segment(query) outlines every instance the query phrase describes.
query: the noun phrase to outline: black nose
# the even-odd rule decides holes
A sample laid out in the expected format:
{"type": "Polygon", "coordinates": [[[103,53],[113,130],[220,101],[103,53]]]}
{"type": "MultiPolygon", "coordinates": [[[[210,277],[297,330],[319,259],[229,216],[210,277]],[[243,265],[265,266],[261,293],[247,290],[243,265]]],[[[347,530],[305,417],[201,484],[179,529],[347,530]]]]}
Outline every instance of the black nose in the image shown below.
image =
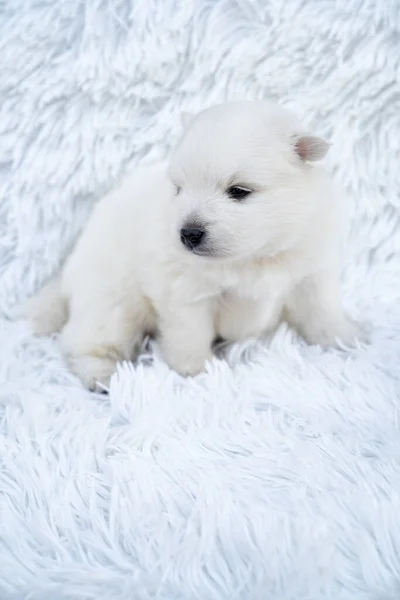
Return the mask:
{"type": "Polygon", "coordinates": [[[180,237],[181,241],[185,246],[191,250],[199,246],[203,239],[205,235],[205,229],[201,227],[183,227],[180,232],[180,237]]]}

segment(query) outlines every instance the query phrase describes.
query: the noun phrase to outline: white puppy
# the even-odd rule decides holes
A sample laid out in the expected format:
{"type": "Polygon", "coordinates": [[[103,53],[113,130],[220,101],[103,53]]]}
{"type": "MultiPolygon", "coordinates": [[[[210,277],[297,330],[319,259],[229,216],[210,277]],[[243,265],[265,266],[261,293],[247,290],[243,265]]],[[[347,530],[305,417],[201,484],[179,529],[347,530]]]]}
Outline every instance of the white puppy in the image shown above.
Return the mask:
{"type": "Polygon", "coordinates": [[[342,219],[339,199],[326,172],[312,164],[325,156],[329,145],[321,139],[305,132],[295,117],[283,108],[264,102],[242,102],[213,107],[192,118],[169,164],[140,168],[97,205],[83,233],[59,276],[47,285],[26,307],[37,333],[46,334],[61,330],[61,343],[72,369],[88,387],[108,383],[118,361],[134,359],[145,335],[157,335],[165,359],[172,368],[185,375],[198,374],[212,356],[212,343],[218,337],[231,341],[267,334],[284,318],[300,332],[308,342],[329,346],[339,340],[350,344],[358,331],[343,313],[339,283],[339,248],[342,219]]]}

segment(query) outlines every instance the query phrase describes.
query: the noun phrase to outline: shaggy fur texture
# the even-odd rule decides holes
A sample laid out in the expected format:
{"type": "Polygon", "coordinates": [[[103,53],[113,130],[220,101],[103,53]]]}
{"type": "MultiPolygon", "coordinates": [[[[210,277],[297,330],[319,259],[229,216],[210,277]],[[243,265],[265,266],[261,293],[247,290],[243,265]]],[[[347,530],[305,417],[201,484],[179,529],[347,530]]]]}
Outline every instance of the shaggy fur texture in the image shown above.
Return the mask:
{"type": "Polygon", "coordinates": [[[398,63],[399,16],[398,1],[217,0],[206,2],[103,0],[15,0],[0,4],[0,127],[1,131],[0,330],[0,596],[1,600],[99,600],[320,600],[398,600],[400,593],[399,561],[400,549],[399,505],[400,499],[399,365],[400,361],[399,128],[398,63]],[[35,339],[25,324],[6,320],[13,306],[35,291],[60,265],[92,205],[129,168],[144,158],[150,161],[165,155],[175,141],[181,110],[193,111],[224,99],[276,98],[306,117],[308,127],[333,143],[327,158],[346,194],[351,220],[343,279],[346,305],[351,315],[371,326],[371,345],[348,352],[307,346],[283,326],[269,343],[248,343],[229,350],[228,362],[215,360],[206,374],[188,382],[168,369],[155,352],[145,355],[136,369],[122,365],[106,400],[84,391],[63,362],[57,339],[35,339]]]}

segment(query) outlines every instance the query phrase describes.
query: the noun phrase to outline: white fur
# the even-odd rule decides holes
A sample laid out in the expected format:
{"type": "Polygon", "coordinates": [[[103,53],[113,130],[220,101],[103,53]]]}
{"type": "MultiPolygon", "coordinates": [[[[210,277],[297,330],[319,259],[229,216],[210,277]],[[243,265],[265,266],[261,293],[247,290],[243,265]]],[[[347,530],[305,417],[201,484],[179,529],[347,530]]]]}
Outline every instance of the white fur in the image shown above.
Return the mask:
{"type": "Polygon", "coordinates": [[[399,196],[400,182],[398,78],[399,2],[366,2],[298,0],[213,0],[209,2],[106,0],[16,0],[1,3],[0,120],[0,431],[0,600],[323,600],[399,600],[400,535],[400,275],[399,196]],[[106,399],[83,390],[61,357],[58,336],[33,337],[25,324],[7,321],[10,310],[54,273],[89,211],[92,201],[141,160],[155,160],[167,154],[179,133],[179,114],[229,99],[270,97],[296,109],[310,128],[332,143],[325,163],[345,192],[345,207],[351,219],[344,247],[342,280],[345,305],[351,315],[371,325],[371,344],[346,351],[308,346],[283,324],[268,340],[235,343],[199,377],[182,379],[159,359],[156,342],[138,363],[119,365],[106,399]]]}
{"type": "Polygon", "coordinates": [[[185,375],[198,374],[212,356],[212,344],[217,336],[232,341],[261,336],[273,330],[284,316],[310,342],[326,346],[334,344],[338,338],[347,344],[355,339],[356,329],[343,314],[339,286],[339,237],[342,220],[339,199],[326,172],[310,162],[321,158],[327,151],[326,142],[314,136],[306,135],[297,119],[286,110],[265,102],[243,102],[216,106],[189,120],[188,127],[169,164],[140,167],[98,205],[57,281],[50,283],[27,308],[38,334],[62,328],[61,343],[73,370],[89,388],[98,383],[107,385],[118,361],[134,359],[146,334],[158,335],[165,359],[171,368],[185,375]],[[180,241],[180,229],[189,223],[201,224],[206,230],[205,242],[196,254],[188,250],[180,241]],[[230,198],[226,190],[235,185],[253,190],[248,197],[240,201],[230,198]]]}

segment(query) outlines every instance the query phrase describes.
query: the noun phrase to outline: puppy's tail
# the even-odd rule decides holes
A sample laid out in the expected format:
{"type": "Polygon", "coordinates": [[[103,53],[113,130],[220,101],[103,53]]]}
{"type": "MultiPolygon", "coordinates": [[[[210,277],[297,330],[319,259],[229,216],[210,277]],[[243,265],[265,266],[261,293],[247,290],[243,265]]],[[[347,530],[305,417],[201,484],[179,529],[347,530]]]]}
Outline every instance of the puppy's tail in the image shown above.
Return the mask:
{"type": "Polygon", "coordinates": [[[36,335],[48,335],[60,331],[68,319],[68,304],[67,299],[63,294],[61,288],[61,276],[56,276],[47,283],[36,295],[24,302],[20,308],[13,314],[17,318],[26,319],[30,321],[36,335]]]}

